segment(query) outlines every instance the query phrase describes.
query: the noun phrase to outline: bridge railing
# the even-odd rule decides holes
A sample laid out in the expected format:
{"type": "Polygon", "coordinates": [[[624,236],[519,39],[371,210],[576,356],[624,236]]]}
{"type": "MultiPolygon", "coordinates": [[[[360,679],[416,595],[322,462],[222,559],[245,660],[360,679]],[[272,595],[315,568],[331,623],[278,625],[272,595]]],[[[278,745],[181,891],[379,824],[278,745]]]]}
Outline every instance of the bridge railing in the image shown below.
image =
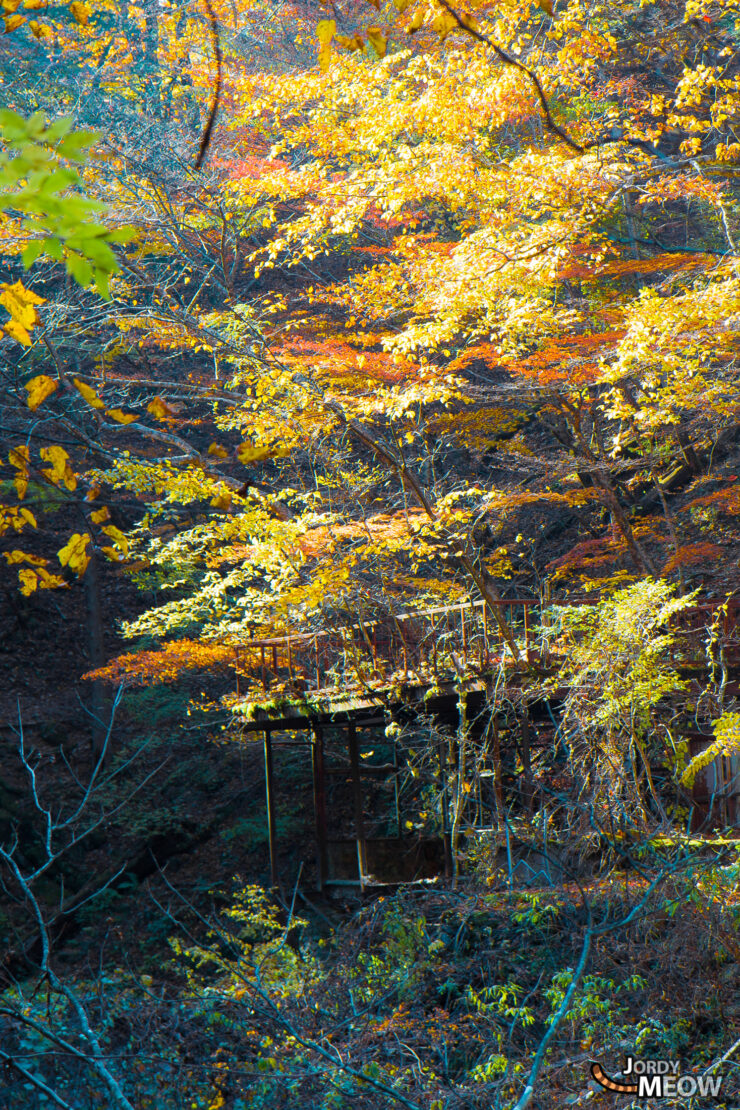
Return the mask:
{"type": "Polygon", "coordinates": [[[728,667],[734,669],[740,666],[740,599],[733,598],[723,603],[701,602],[677,614],[671,626],[676,638],[673,647],[673,658],[678,665],[689,667],[728,667]]]}
{"type": "MultiPolygon", "coordinates": [[[[343,688],[354,691],[385,684],[393,678],[423,681],[489,667],[507,653],[513,661],[510,650],[505,646],[497,622],[483,601],[386,616],[381,620],[356,620],[351,624],[314,633],[295,632],[284,636],[252,640],[235,648],[235,666],[238,677],[255,680],[265,691],[278,685],[313,691],[343,688]]],[[[534,646],[532,633],[535,602],[529,598],[501,602],[501,612],[513,634],[522,659],[530,659],[534,646]]]]}
{"type": "MultiPolygon", "coordinates": [[[[265,694],[277,687],[298,692],[367,693],[392,681],[432,682],[516,662],[488,605],[482,601],[437,607],[365,621],[357,617],[353,623],[312,633],[295,632],[278,637],[254,639],[235,648],[237,693],[258,687],[265,694]]],[[[740,665],[740,599],[721,605],[703,603],[679,614],[675,622],[674,658],[678,666],[693,667],[724,658],[730,666],[740,665]]],[[[533,599],[505,599],[497,607],[512,634],[521,662],[542,666],[552,662],[556,629],[549,630],[557,603],[550,603],[543,611],[533,599]]]]}

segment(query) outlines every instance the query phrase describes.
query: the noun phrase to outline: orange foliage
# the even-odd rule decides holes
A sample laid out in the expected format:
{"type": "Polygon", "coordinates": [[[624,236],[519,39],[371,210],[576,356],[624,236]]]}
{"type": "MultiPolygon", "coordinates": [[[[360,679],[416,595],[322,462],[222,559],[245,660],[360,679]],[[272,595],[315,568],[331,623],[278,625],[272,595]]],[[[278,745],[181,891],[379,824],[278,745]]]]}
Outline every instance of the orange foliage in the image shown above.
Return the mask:
{"type": "Polygon", "coordinates": [[[730,514],[740,514],[740,483],[714,492],[694,500],[681,511],[688,511],[696,507],[712,507],[722,512],[730,514]]]}
{"type": "MultiPolygon", "coordinates": [[[[628,549],[626,538],[615,533],[610,537],[606,536],[585,541],[576,545],[565,554],[547,565],[547,569],[556,572],[555,578],[565,578],[571,570],[589,570],[600,567],[606,566],[627,553],[628,549]]],[[[668,541],[666,537],[661,535],[648,522],[633,530],[635,539],[664,544],[668,541]]]]}
{"type": "Polygon", "coordinates": [[[334,548],[339,541],[362,538],[368,542],[378,544],[397,542],[400,537],[412,537],[415,523],[419,528],[427,518],[421,510],[413,510],[407,513],[387,514],[379,514],[357,522],[319,527],[309,530],[299,542],[300,547],[306,557],[317,557],[323,553],[334,548]]]}
{"type": "Polygon", "coordinates": [[[688,566],[704,566],[724,556],[724,549],[717,545],[709,542],[698,542],[679,547],[672,557],[666,562],[662,569],[662,574],[668,574],[679,567],[688,566]]]}
{"type": "Polygon", "coordinates": [[[134,684],[146,686],[175,681],[184,671],[235,665],[235,652],[233,647],[225,644],[208,643],[187,639],[182,639],[165,644],[161,649],[123,654],[102,667],[83,676],[87,679],[100,679],[111,683],[134,684]]]}
{"type": "Polygon", "coordinates": [[[601,372],[599,360],[613,350],[624,334],[620,329],[602,333],[577,335],[548,339],[540,349],[524,359],[515,360],[508,364],[511,369],[528,377],[535,377],[542,385],[554,385],[564,383],[571,385],[582,385],[595,381],[601,372]]]}
{"type": "Polygon", "coordinates": [[[649,259],[616,259],[611,261],[573,262],[564,266],[559,272],[558,277],[562,280],[585,280],[603,277],[628,277],[632,275],[646,275],[674,270],[696,269],[712,265],[716,261],[715,256],[709,254],[683,253],[661,253],[649,259]]]}

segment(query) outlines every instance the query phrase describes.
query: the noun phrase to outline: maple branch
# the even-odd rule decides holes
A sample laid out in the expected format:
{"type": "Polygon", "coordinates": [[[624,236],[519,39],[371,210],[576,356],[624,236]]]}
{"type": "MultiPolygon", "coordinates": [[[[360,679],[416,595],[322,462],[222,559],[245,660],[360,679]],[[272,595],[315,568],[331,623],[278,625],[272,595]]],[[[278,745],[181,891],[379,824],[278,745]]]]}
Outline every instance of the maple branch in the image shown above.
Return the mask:
{"type": "Polygon", "coordinates": [[[439,0],[440,5],[451,15],[461,29],[476,40],[488,46],[503,62],[520,70],[527,76],[534,87],[541,106],[547,128],[556,135],[568,146],[577,153],[582,155],[585,151],[585,147],[577,142],[567,131],[557,124],[552,115],[547,97],[536,73],[514,56],[510,54],[482,32],[472,26],[445,0],[439,0]]]}
{"type": "Polygon", "coordinates": [[[200,169],[208,149],[220,101],[220,96],[222,84],[222,56],[218,25],[210,0],[204,0],[209,19],[212,43],[216,62],[216,85],[214,96],[206,126],[202,136],[198,155],[195,165],[195,169],[200,169]]]}

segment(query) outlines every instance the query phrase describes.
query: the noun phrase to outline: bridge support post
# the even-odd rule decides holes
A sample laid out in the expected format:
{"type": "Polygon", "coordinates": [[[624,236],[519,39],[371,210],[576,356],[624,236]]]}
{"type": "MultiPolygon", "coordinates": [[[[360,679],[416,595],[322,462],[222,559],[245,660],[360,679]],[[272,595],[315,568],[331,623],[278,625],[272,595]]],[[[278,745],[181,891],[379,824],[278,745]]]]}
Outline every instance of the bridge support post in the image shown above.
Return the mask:
{"type": "Polygon", "coordinates": [[[365,879],[367,872],[363,806],[362,792],[360,779],[359,760],[356,725],[352,719],[348,724],[347,738],[351,769],[358,864],[358,869],[360,888],[364,891],[365,879]]]}
{"type": "Polygon", "coordinates": [[[323,732],[319,724],[313,724],[312,729],[312,759],[316,841],[317,845],[317,882],[319,891],[323,891],[328,877],[328,855],[327,832],[326,793],[323,732]]]}
{"type": "Polygon", "coordinates": [[[534,797],[534,786],[532,778],[531,763],[530,724],[528,716],[525,709],[521,722],[521,754],[523,773],[524,787],[522,791],[522,796],[527,813],[530,817],[533,811],[534,797]]]}
{"type": "Polygon", "coordinates": [[[451,836],[448,807],[449,800],[448,795],[448,779],[444,741],[440,741],[438,745],[438,754],[440,777],[440,790],[442,814],[442,819],[444,854],[445,878],[449,879],[453,877],[453,866],[451,836]]]}
{"type": "Polygon", "coordinates": [[[276,829],[274,805],[274,789],[271,735],[269,729],[264,730],[264,753],[266,800],[270,863],[271,883],[274,888],[279,887],[279,876],[276,843],[276,829]]]}

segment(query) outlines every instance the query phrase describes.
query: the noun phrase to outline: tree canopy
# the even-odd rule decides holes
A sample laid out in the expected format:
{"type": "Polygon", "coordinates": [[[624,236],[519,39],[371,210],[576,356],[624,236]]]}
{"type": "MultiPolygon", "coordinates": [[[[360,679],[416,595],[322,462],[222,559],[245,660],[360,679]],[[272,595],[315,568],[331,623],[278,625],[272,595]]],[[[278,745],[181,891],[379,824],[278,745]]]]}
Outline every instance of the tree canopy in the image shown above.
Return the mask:
{"type": "MultiPolygon", "coordinates": [[[[218,967],[215,1025],[245,996],[264,1024],[248,1065],[282,1077],[295,1051],[304,1095],[319,1105],[480,1106],[495,1088],[498,1105],[523,1110],[567,1012],[574,1036],[615,1052],[627,1029],[602,1021],[609,995],[639,991],[639,976],[585,974],[591,951],[647,910],[659,881],[671,888],[656,911],[671,919],[684,898],[735,954],[725,903],[732,879],[719,856],[687,875],[677,853],[662,856],[649,836],[690,833],[692,782],[738,764],[737,680],[728,654],[739,575],[740,5],[737,0],[469,0],[376,0],[310,5],[300,0],[143,0],[126,4],[3,0],[4,48],[0,58],[0,540],[8,603],[19,624],[73,621],[74,684],[84,672],[93,742],[81,804],[44,807],[19,722],[19,773],[30,790],[30,815],[44,827],[39,859],[19,857],[15,832],[0,853],[14,899],[44,923],[43,894],[82,839],[99,835],[101,815],[78,833],[79,814],[128,812],[129,752],[110,740],[124,687],[146,708],[186,691],[177,726],[201,742],[243,741],[241,728],[261,703],[302,702],[346,681],[326,654],[376,653],[376,627],[401,637],[404,665],[390,675],[355,661],[356,691],[378,698],[410,681],[438,686],[409,656],[401,629],[453,606],[472,618],[497,631],[485,665],[449,651],[445,664],[460,703],[456,738],[431,729],[424,746],[394,720],[381,743],[406,742],[417,829],[445,828],[457,855],[463,814],[485,786],[484,747],[500,744],[494,719],[475,733],[465,698],[475,687],[496,709],[546,704],[554,725],[547,757],[509,739],[518,806],[546,844],[554,818],[576,855],[602,836],[615,854],[638,835],[655,871],[628,856],[643,884],[594,924],[591,904],[517,896],[514,921],[541,943],[550,914],[586,938],[559,963],[542,956],[543,990],[524,978],[480,983],[458,967],[468,922],[441,908],[434,925],[409,911],[366,926],[374,956],[354,966],[343,948],[334,980],[287,941],[291,928],[250,882],[231,890],[230,935],[173,941],[196,997],[205,965],[218,967]],[[356,1068],[357,1005],[385,1032],[436,1045],[448,1011],[462,1012],[460,1061],[356,1068]],[[346,1063],[336,1064],[319,1028],[323,1005],[345,1037],[346,1063]],[[292,677],[294,647],[313,638],[315,672],[292,677]],[[292,680],[266,681],[265,651],[284,652],[292,680]],[[415,990],[424,1000],[424,1033],[403,1023],[415,990]],[[535,814],[534,782],[544,764],[553,793],[535,814]],[[383,1014],[385,981],[393,995],[393,1017],[383,1014]]],[[[0,1013],[48,1044],[54,1023],[40,1011],[52,993],[92,1046],[89,1058],[110,1106],[133,1105],[90,1031],[49,954],[56,924],[45,923],[37,940],[15,940],[10,967],[31,949],[47,993],[26,1012],[19,994],[0,1013]]],[[[468,907],[472,931],[482,945],[489,884],[494,915],[507,916],[501,865],[469,841],[467,871],[483,883],[468,907]]],[[[267,1087],[250,1104],[214,1081],[212,1065],[194,1106],[270,1105],[267,1087]]],[[[24,1063],[25,1076],[54,1103],[73,1106],[74,1077],[53,1082],[24,1063]]],[[[499,835],[515,790],[493,776],[499,835]]],[[[677,1053],[678,1026],[644,1033],[677,1053]]],[[[74,1063],[77,1033],[64,1032],[63,1050],[74,1063]]],[[[129,1002],[106,1025],[113,1044],[129,1002]]],[[[67,761],[69,793],[83,781],[67,761]]]]}

